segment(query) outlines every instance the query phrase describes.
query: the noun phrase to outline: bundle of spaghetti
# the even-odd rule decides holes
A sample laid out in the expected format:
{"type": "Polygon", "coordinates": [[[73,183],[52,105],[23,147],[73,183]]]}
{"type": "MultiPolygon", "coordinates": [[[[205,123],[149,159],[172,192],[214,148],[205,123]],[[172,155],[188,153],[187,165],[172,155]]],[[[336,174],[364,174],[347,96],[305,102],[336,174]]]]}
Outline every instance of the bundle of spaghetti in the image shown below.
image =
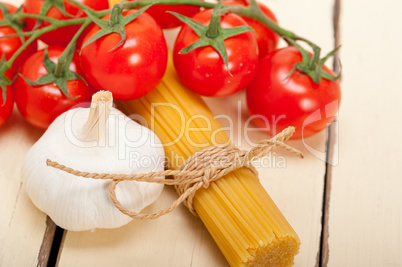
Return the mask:
{"type": "MultiPolygon", "coordinates": [[[[247,168],[241,168],[210,184],[209,188],[201,188],[195,195],[193,205],[196,211],[231,266],[291,266],[299,249],[300,241],[296,233],[272,200],[252,171],[247,168]]],[[[118,103],[126,113],[140,115],[145,122],[158,136],[162,142],[169,161],[170,168],[178,168],[186,158],[208,146],[230,144],[230,140],[201,97],[191,92],[180,83],[170,57],[168,67],[162,82],[151,93],[144,97],[136,100],[118,103]]]]}

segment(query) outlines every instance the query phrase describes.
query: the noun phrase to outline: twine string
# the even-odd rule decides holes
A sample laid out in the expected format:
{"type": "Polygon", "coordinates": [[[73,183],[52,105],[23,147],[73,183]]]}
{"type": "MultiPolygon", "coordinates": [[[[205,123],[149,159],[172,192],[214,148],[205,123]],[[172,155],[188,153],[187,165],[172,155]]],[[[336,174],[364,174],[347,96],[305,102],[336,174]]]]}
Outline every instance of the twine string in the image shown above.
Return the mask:
{"type": "Polygon", "coordinates": [[[82,172],[63,165],[51,160],[47,159],[47,165],[76,176],[93,179],[112,180],[109,186],[109,195],[114,205],[123,213],[135,219],[156,219],[172,211],[182,203],[187,207],[193,215],[198,216],[193,206],[193,199],[196,192],[202,187],[208,188],[211,182],[213,182],[233,171],[243,167],[248,167],[258,178],[258,172],[251,163],[257,159],[265,156],[277,147],[281,148],[298,156],[303,158],[302,152],[284,143],[294,134],[294,127],[288,127],[271,139],[263,140],[255,147],[248,151],[242,150],[233,146],[212,146],[195,153],[191,156],[176,170],[168,170],[138,174],[119,174],[82,172]],[[132,211],[124,207],[117,198],[115,190],[117,185],[122,181],[133,181],[155,183],[167,185],[173,185],[180,196],[166,208],[155,213],[147,214],[132,211]],[[173,176],[175,179],[161,179],[160,176],[173,176]]]}

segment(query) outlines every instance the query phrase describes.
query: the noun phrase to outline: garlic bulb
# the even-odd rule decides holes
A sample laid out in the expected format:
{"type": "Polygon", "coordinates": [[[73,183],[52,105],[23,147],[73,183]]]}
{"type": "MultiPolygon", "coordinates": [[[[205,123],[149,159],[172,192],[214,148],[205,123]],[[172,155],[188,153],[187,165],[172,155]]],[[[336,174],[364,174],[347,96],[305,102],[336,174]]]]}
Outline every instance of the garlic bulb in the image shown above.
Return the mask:
{"type": "MultiPolygon", "coordinates": [[[[62,114],[50,125],[48,129],[27,153],[23,166],[22,173],[23,182],[32,201],[38,208],[49,215],[56,224],[67,230],[80,231],[98,228],[116,228],[128,223],[132,219],[121,213],[113,204],[109,197],[108,188],[109,181],[78,177],[56,169],[46,166],[46,160],[50,159],[72,168],[86,172],[128,174],[137,174],[164,170],[164,150],[159,138],[150,130],[138,124],[113,107],[111,93],[103,91],[97,93],[93,96],[91,108],[79,108],[70,110],[62,114]]],[[[125,181],[118,184],[116,190],[117,198],[126,208],[138,212],[156,200],[164,186],[159,184],[131,181],[125,181]]]]}

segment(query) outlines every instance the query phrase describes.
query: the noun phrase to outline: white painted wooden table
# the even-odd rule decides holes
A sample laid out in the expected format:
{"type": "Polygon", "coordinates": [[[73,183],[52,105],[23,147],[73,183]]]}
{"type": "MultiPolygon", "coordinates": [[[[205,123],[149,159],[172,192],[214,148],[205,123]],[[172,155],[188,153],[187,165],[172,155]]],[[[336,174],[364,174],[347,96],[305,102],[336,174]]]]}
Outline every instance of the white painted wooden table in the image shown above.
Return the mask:
{"type": "MultiPolygon", "coordinates": [[[[260,168],[261,182],[299,235],[302,242],[300,253],[296,257],[295,266],[402,266],[402,195],[401,154],[402,142],[399,136],[399,123],[402,112],[402,90],[399,75],[402,71],[400,46],[402,41],[400,12],[402,5],[401,1],[387,1],[381,4],[377,1],[350,0],[343,2],[340,9],[340,0],[263,0],[277,16],[281,25],[319,43],[325,52],[331,50],[339,43],[343,44],[340,54],[343,67],[342,89],[343,93],[340,115],[330,129],[303,141],[292,141],[292,145],[302,150],[307,155],[303,161],[277,151],[276,158],[286,156],[286,167],[260,168]]],[[[200,220],[191,216],[182,206],[171,214],[154,221],[134,221],[122,228],[113,230],[97,230],[93,232],[65,232],[60,247],[52,250],[51,263],[66,266],[228,266],[225,260],[200,220]]],[[[0,266],[47,266],[55,228],[53,223],[31,203],[21,183],[20,170],[24,154],[40,135],[40,131],[28,126],[14,109],[13,117],[0,129],[0,266]]],[[[218,99],[206,99],[215,114],[226,114],[236,119],[236,127],[242,127],[247,117],[243,92],[222,101],[218,99]],[[242,108],[238,111],[238,102],[242,108]]],[[[172,189],[167,188],[161,197],[151,208],[155,209],[173,200],[177,195],[172,189]]],[[[245,148],[249,148],[242,135],[234,134],[234,143],[245,148]]],[[[254,132],[250,138],[255,141],[267,137],[262,132],[254,132]]],[[[7,0],[17,6],[23,0],[7,0]]],[[[170,40],[175,33],[169,32],[170,40]]]]}

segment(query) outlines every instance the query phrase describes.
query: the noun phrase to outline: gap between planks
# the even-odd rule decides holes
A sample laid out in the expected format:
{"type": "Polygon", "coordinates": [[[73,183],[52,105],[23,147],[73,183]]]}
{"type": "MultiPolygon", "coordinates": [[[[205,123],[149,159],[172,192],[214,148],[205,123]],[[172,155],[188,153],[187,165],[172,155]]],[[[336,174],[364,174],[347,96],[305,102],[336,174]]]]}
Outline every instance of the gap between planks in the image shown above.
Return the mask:
{"type": "MultiPolygon", "coordinates": [[[[333,164],[337,163],[336,159],[332,158],[334,157],[335,143],[340,143],[335,141],[338,137],[337,121],[336,121],[330,125],[328,131],[327,154],[326,170],[325,174],[324,185],[322,221],[322,229],[320,241],[320,248],[317,265],[320,267],[325,267],[328,265],[329,257],[329,244],[328,246],[329,230],[328,222],[329,220],[329,209],[331,188],[332,174],[332,170],[333,164]]],[[[341,46],[340,33],[340,26],[341,4],[341,0],[334,0],[333,17],[334,43],[335,48],[341,46]]],[[[338,50],[334,56],[333,69],[338,74],[341,70],[340,57],[338,50]]]]}
{"type": "Polygon", "coordinates": [[[65,234],[65,230],[55,225],[55,223],[47,215],[46,225],[47,225],[45,233],[41,247],[38,256],[38,262],[37,267],[58,266],[58,261],[59,255],[61,252],[65,234]]]}
{"type": "Polygon", "coordinates": [[[56,230],[56,226],[54,222],[47,215],[46,222],[46,228],[42,243],[39,251],[38,258],[38,262],[37,267],[44,267],[48,266],[48,264],[54,240],[56,230]]]}

